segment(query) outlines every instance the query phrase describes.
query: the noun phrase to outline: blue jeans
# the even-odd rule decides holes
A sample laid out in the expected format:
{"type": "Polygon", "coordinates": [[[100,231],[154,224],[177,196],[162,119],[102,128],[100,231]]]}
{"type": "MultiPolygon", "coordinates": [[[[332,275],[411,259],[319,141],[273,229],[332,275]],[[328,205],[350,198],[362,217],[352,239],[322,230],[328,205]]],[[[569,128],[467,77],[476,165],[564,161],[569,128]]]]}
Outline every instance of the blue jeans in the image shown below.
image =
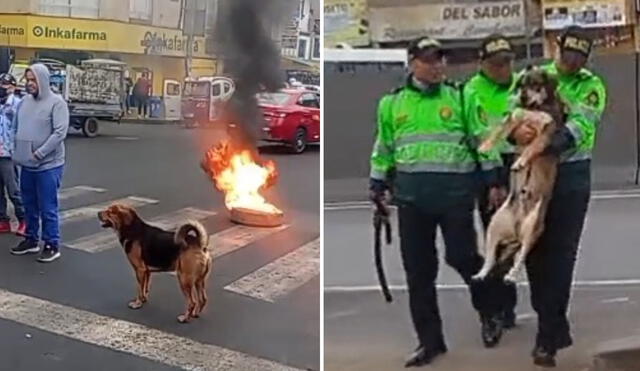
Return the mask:
{"type": "Polygon", "coordinates": [[[58,207],[58,199],[57,194],[60,187],[63,171],[63,165],[59,167],[43,171],[32,171],[23,167],[21,170],[21,178],[20,182],[22,197],[25,209],[26,219],[26,238],[35,241],[39,241],[40,220],[42,223],[42,239],[45,243],[57,248],[60,242],[59,212],[58,207]]]}

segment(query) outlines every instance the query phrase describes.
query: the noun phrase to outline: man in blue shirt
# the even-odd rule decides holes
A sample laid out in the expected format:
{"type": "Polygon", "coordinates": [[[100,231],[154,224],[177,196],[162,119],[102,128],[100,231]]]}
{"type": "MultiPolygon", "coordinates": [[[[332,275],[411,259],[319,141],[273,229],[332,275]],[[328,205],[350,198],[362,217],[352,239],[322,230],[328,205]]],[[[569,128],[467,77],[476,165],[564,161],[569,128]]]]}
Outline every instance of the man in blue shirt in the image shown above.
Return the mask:
{"type": "Polygon", "coordinates": [[[7,201],[5,195],[5,190],[14,207],[16,217],[19,223],[17,230],[15,231],[17,235],[24,236],[26,228],[25,220],[25,213],[18,184],[17,169],[12,159],[14,144],[14,132],[13,128],[14,118],[21,99],[14,94],[16,83],[15,78],[11,74],[4,73],[0,75],[0,233],[7,233],[11,232],[10,218],[7,213],[7,201]]]}

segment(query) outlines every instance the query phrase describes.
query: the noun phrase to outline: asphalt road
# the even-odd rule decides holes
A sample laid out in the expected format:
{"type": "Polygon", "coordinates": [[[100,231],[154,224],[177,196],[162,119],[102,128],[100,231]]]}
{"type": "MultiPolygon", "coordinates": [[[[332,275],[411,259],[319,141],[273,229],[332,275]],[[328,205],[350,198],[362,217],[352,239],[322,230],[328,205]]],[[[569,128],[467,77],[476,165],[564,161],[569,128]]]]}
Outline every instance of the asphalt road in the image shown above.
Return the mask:
{"type": "Polygon", "coordinates": [[[87,139],[72,133],[67,140],[67,162],[61,194],[63,248],[61,260],[48,265],[36,264],[33,256],[13,257],[7,250],[20,240],[10,235],[0,236],[5,252],[0,259],[0,369],[15,370],[174,370],[178,369],[209,370],[268,370],[319,369],[319,162],[318,148],[297,156],[285,154],[284,150],[269,148],[263,151],[264,155],[276,161],[280,174],[279,184],[265,194],[286,213],[286,225],[281,229],[269,230],[234,226],[228,219],[221,196],[198,167],[205,148],[220,137],[215,130],[187,130],[172,126],[105,124],[99,138],[87,139]],[[209,284],[209,304],[201,318],[187,325],[177,324],[176,317],[183,309],[184,301],[175,277],[169,274],[153,274],[150,300],[144,308],[136,311],[127,308],[127,303],[135,294],[134,275],[112,232],[101,230],[95,216],[98,207],[119,198],[135,203],[142,216],[168,228],[188,218],[196,218],[203,222],[212,236],[215,261],[209,284]]]}
{"type": "MultiPolygon", "coordinates": [[[[403,358],[415,345],[410,320],[403,273],[396,237],[393,245],[384,249],[387,277],[394,290],[396,301],[390,305],[386,304],[380,294],[373,264],[373,233],[371,225],[371,208],[364,203],[326,204],[324,217],[325,359],[325,370],[390,370],[401,369],[403,358]]],[[[600,341],[640,334],[640,268],[638,246],[640,235],[637,222],[640,217],[640,191],[629,191],[596,193],[591,203],[586,226],[582,239],[575,277],[576,288],[572,299],[571,314],[576,344],[571,350],[561,353],[559,370],[584,371],[600,341]]],[[[530,307],[525,275],[522,271],[517,312],[522,326],[508,334],[500,348],[489,351],[483,349],[480,342],[476,317],[472,310],[467,292],[458,275],[441,260],[439,276],[439,300],[445,320],[445,329],[450,348],[449,355],[434,366],[434,370],[531,370],[529,352],[533,344],[536,323],[534,313],[530,307]]],[[[440,248],[443,241],[438,236],[440,248]]],[[[394,232],[398,229],[394,221],[394,232]]]]}

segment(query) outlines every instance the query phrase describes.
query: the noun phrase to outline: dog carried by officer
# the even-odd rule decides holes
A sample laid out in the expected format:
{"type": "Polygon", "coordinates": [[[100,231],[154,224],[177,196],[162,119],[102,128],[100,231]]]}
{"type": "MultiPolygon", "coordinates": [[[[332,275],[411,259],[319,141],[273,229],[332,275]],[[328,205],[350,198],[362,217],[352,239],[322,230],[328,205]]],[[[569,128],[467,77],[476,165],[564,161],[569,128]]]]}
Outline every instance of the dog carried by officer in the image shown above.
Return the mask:
{"type": "Polygon", "coordinates": [[[154,272],[176,272],[179,283],[187,303],[185,312],[177,317],[179,322],[184,323],[198,317],[207,303],[206,283],[212,264],[212,258],[208,246],[208,233],[202,224],[196,221],[190,221],[179,226],[175,232],[166,231],[151,225],[142,220],[133,208],[123,204],[113,204],[97,214],[103,228],[111,228],[115,230],[128,259],[134,270],[137,280],[137,297],[127,305],[132,309],[140,309],[148,299],[150,279],[150,274],[154,272]]]}
{"type": "Polygon", "coordinates": [[[493,217],[487,229],[485,248],[485,260],[481,269],[473,278],[479,280],[484,279],[496,267],[503,271],[513,260],[513,264],[504,277],[506,281],[515,282],[517,273],[524,263],[526,257],[542,234],[547,207],[552,195],[559,161],[558,156],[545,152],[557,129],[566,122],[567,114],[566,106],[556,93],[557,80],[541,69],[533,67],[527,70],[517,85],[519,107],[510,114],[502,125],[495,129],[479,147],[480,152],[487,152],[500,140],[509,136],[520,125],[527,124],[534,128],[536,133],[533,139],[527,144],[518,144],[516,150],[519,156],[511,168],[510,180],[511,186],[508,196],[493,217]]]}

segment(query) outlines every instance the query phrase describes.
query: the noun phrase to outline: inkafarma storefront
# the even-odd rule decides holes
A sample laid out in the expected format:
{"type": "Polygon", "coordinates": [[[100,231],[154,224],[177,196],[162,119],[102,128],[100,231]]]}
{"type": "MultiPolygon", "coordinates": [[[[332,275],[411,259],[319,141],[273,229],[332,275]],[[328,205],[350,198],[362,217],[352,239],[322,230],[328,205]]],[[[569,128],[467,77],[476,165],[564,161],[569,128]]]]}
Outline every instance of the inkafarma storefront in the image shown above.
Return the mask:
{"type": "MultiPolygon", "coordinates": [[[[143,72],[148,72],[153,78],[153,95],[161,95],[163,81],[167,79],[182,80],[185,75],[185,56],[187,48],[187,42],[181,30],[102,20],[91,20],[31,15],[0,14],[0,45],[12,48],[15,52],[16,61],[28,61],[32,58],[55,58],[71,64],[79,59],[96,58],[107,58],[120,60],[127,63],[131,77],[134,81],[143,72]]],[[[192,71],[196,76],[215,75],[218,71],[215,57],[205,54],[205,38],[195,37],[193,44],[193,60],[192,71]]]]}

